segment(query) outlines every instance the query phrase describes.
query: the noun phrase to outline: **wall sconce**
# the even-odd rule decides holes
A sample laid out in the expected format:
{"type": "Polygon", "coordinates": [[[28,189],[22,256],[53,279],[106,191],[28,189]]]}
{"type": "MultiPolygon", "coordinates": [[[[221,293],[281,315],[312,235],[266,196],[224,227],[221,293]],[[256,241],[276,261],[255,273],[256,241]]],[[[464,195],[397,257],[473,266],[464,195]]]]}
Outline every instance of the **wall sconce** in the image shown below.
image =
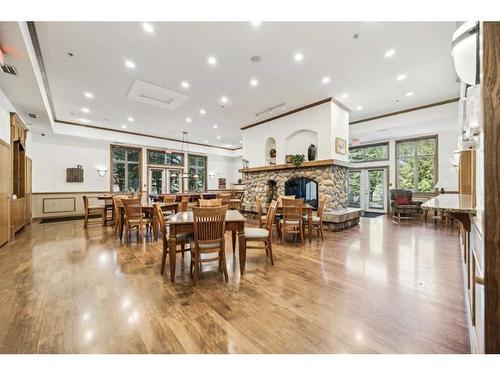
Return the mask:
{"type": "Polygon", "coordinates": [[[209,171],[208,175],[210,179],[213,179],[214,178],[216,173],[212,171],[209,171]]]}
{"type": "Polygon", "coordinates": [[[101,177],[105,176],[107,171],[107,169],[105,168],[98,168],[97,171],[98,175],[101,177]]]}

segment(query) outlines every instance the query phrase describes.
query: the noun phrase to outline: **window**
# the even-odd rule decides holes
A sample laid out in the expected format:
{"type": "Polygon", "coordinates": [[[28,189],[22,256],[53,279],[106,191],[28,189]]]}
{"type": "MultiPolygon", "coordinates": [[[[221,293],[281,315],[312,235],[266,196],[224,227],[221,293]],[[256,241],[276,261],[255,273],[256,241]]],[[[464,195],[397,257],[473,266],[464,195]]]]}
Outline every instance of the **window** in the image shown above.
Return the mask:
{"type": "Polygon", "coordinates": [[[375,161],[388,160],[388,149],[389,147],[387,142],[382,144],[376,144],[364,146],[349,147],[349,160],[352,162],[360,162],[375,161]]]}
{"type": "Polygon", "coordinates": [[[437,159],[437,137],[425,138],[401,141],[397,141],[397,170],[398,174],[397,181],[398,188],[407,189],[419,192],[432,192],[436,183],[437,159]]]}
{"type": "Polygon", "coordinates": [[[206,157],[197,155],[188,155],[188,190],[192,191],[206,190],[206,157]],[[196,174],[197,178],[194,177],[196,174]]]}
{"type": "Polygon", "coordinates": [[[174,152],[167,152],[160,150],[147,150],[148,160],[148,164],[153,165],[160,165],[179,166],[183,166],[184,162],[184,156],[182,153],[174,152]]]}
{"type": "Polygon", "coordinates": [[[112,168],[112,192],[139,191],[141,184],[141,178],[140,174],[141,169],[140,165],[141,153],[140,149],[131,148],[120,146],[111,146],[112,168]]]}

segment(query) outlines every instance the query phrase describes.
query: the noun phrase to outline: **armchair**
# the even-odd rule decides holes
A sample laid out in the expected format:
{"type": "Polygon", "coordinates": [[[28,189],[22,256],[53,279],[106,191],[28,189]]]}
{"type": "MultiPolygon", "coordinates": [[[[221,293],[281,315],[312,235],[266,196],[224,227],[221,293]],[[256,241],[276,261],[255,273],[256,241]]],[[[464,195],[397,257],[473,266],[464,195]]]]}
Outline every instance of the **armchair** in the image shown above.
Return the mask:
{"type": "Polygon", "coordinates": [[[392,217],[400,222],[402,218],[405,219],[411,219],[411,214],[421,214],[421,208],[419,203],[412,201],[412,191],[403,189],[390,189],[390,201],[392,217]],[[404,216],[400,217],[402,213],[404,216]]]}

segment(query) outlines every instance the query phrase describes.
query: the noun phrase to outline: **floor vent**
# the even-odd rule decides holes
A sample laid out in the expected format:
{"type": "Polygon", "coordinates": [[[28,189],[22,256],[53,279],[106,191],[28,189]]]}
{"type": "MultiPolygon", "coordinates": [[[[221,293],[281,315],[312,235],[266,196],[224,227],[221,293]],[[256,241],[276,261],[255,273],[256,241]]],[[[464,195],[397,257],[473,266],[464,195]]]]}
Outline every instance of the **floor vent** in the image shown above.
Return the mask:
{"type": "Polygon", "coordinates": [[[8,74],[15,75],[16,77],[17,73],[16,69],[15,67],[11,65],[6,64],[1,66],[3,71],[4,72],[8,74]]]}

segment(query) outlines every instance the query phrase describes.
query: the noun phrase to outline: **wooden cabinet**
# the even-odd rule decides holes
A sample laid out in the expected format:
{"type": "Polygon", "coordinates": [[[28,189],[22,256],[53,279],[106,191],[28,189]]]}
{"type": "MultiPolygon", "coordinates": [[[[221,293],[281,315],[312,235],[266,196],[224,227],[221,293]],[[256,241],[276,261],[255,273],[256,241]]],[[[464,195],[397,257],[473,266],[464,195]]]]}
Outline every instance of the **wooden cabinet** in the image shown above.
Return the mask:
{"type": "Polygon", "coordinates": [[[11,136],[10,155],[10,234],[10,238],[14,237],[15,233],[29,223],[31,219],[31,160],[26,157],[26,139],[27,129],[17,114],[11,112],[10,121],[11,136]]]}
{"type": "Polygon", "coordinates": [[[9,144],[0,140],[0,246],[6,243],[10,237],[9,224],[10,198],[10,148],[9,144]]]}

